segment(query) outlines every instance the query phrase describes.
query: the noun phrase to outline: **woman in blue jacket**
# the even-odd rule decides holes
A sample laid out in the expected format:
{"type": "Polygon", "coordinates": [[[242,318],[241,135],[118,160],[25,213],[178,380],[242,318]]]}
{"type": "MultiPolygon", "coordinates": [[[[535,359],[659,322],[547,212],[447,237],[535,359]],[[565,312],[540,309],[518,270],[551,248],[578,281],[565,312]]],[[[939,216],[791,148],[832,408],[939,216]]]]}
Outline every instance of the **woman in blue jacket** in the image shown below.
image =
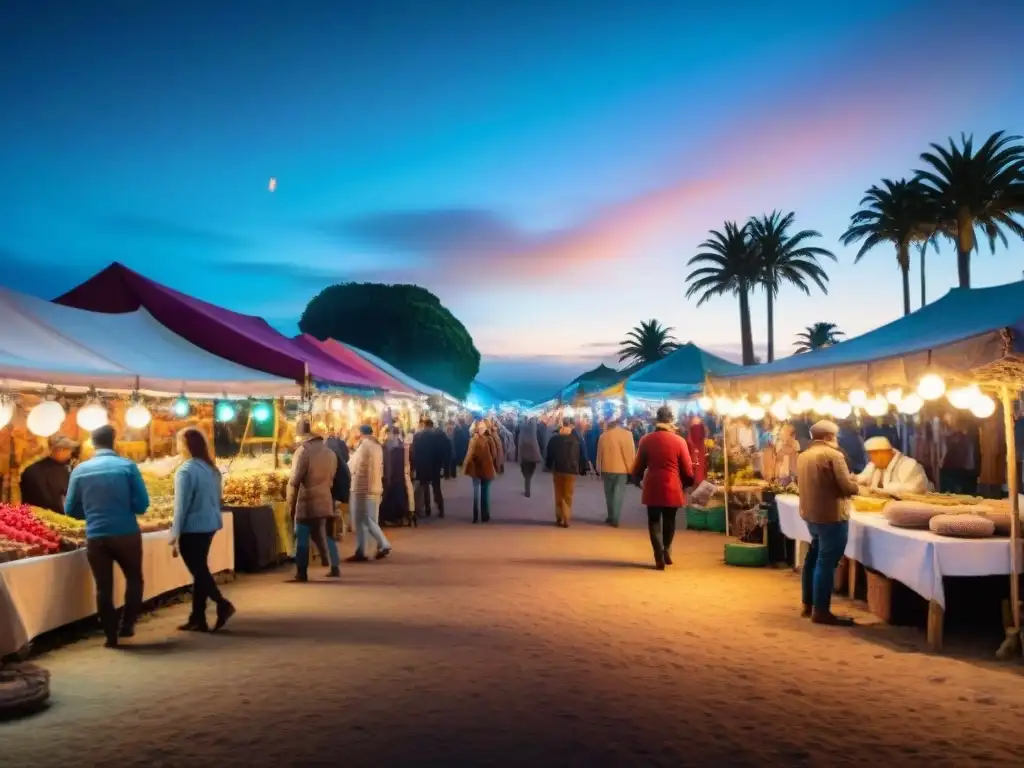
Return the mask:
{"type": "Polygon", "coordinates": [[[234,606],[221,595],[208,565],[208,558],[214,534],[222,528],[221,507],[221,473],[213,461],[204,433],[193,427],[188,427],[178,434],[178,449],[184,461],[177,471],[174,483],[174,518],[171,533],[171,546],[180,554],[194,581],[191,617],[179,630],[204,632],[209,631],[206,615],[206,601],[211,598],[218,608],[214,631],[221,629],[235,612],[234,606]]]}

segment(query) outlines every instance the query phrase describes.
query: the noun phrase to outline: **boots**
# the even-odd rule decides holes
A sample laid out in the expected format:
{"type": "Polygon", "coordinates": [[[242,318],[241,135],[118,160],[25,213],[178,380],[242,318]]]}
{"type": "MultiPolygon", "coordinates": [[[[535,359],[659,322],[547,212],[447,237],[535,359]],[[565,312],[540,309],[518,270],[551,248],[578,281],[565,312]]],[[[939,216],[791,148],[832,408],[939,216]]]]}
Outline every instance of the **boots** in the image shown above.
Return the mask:
{"type": "Polygon", "coordinates": [[[816,609],[812,609],[811,618],[812,623],[826,625],[847,627],[854,626],[855,622],[853,618],[833,614],[830,610],[826,611],[820,611],[816,609]]]}
{"type": "Polygon", "coordinates": [[[473,518],[472,522],[475,524],[479,522],[479,508],[475,506],[474,505],[473,514],[473,518]]]}

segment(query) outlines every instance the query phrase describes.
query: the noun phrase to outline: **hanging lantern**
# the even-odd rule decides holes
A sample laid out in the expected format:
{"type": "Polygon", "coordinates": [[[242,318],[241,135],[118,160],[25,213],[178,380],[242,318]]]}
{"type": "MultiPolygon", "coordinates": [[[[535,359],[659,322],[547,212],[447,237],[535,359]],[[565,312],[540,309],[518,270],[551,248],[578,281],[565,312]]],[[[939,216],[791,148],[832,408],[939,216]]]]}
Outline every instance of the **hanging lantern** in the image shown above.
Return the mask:
{"type": "Polygon", "coordinates": [[[269,404],[265,402],[257,402],[252,408],[251,412],[253,420],[259,423],[263,423],[269,420],[272,415],[272,410],[269,404]]]}
{"type": "Polygon", "coordinates": [[[225,423],[234,420],[236,413],[234,405],[229,402],[223,401],[218,403],[215,410],[215,417],[218,422],[225,423]]]}
{"type": "Polygon", "coordinates": [[[775,401],[770,407],[770,414],[776,419],[780,421],[786,421],[789,417],[788,400],[779,399],[775,401]]]}
{"type": "Polygon", "coordinates": [[[128,427],[132,429],[138,430],[146,428],[150,423],[152,416],[148,407],[142,403],[141,399],[135,399],[132,405],[125,411],[125,422],[128,427]]]}
{"type": "Polygon", "coordinates": [[[755,421],[760,421],[765,417],[766,413],[765,408],[760,405],[752,405],[749,409],[747,415],[750,420],[755,421]]]}
{"type": "Polygon", "coordinates": [[[884,416],[889,411],[889,404],[885,398],[876,395],[868,400],[863,409],[871,416],[876,418],[884,416]]]}
{"type": "Polygon", "coordinates": [[[894,387],[887,390],[885,394],[885,399],[890,405],[899,406],[903,399],[903,389],[898,387],[894,387]]]}
{"type": "Polygon", "coordinates": [[[339,397],[335,397],[330,399],[330,409],[332,412],[339,413],[343,411],[345,407],[343,399],[339,397]]]}
{"type": "Polygon", "coordinates": [[[773,398],[771,394],[766,392],[764,392],[759,395],[758,400],[760,404],[765,407],[769,406],[772,402],[773,398]]]}
{"type": "Polygon", "coordinates": [[[868,401],[867,393],[862,389],[855,389],[850,392],[848,396],[848,401],[851,406],[859,408],[864,408],[868,401]]]}
{"type": "Polygon", "coordinates": [[[831,415],[832,413],[835,402],[835,398],[830,395],[826,395],[816,401],[813,408],[816,413],[823,415],[831,415]]]}
{"type": "Polygon", "coordinates": [[[978,418],[983,419],[987,418],[993,415],[996,409],[996,404],[993,399],[983,394],[979,391],[978,395],[973,401],[970,406],[971,413],[978,418]]]}
{"type": "Polygon", "coordinates": [[[78,426],[87,432],[91,432],[107,424],[108,422],[108,414],[106,409],[98,399],[92,399],[77,411],[76,420],[78,426]]]}
{"type": "Polygon", "coordinates": [[[719,415],[725,415],[729,413],[733,404],[731,399],[726,396],[722,395],[715,398],[714,409],[719,415]]]}
{"type": "Polygon", "coordinates": [[[852,414],[853,406],[848,402],[840,400],[834,400],[832,407],[831,414],[834,418],[842,420],[849,418],[852,414]]]}
{"type": "Polygon", "coordinates": [[[973,403],[979,398],[984,396],[976,385],[973,385],[952,389],[946,393],[947,399],[953,406],[959,409],[964,410],[970,409],[973,403]]]}
{"type": "Polygon", "coordinates": [[[26,425],[30,432],[41,437],[49,437],[57,432],[63,424],[66,418],[66,413],[62,405],[54,400],[45,400],[32,408],[29,412],[26,425]]]}
{"type": "Polygon", "coordinates": [[[190,415],[191,407],[189,401],[184,395],[182,395],[175,400],[172,406],[172,412],[177,418],[182,419],[186,418],[190,415]]]}
{"type": "Polygon", "coordinates": [[[15,407],[14,401],[9,397],[5,395],[0,396],[0,429],[7,426],[13,418],[15,407]]]}
{"type": "Polygon", "coordinates": [[[902,399],[898,409],[902,414],[913,415],[919,412],[924,405],[924,401],[920,396],[915,393],[911,393],[902,399]]]}
{"type": "Polygon", "coordinates": [[[700,408],[704,411],[711,411],[714,407],[714,402],[712,398],[707,395],[702,395],[698,400],[698,404],[700,408]]]}
{"type": "Polygon", "coordinates": [[[923,376],[917,387],[917,393],[923,400],[928,401],[936,400],[946,392],[946,385],[944,380],[936,374],[931,373],[923,376]]]}

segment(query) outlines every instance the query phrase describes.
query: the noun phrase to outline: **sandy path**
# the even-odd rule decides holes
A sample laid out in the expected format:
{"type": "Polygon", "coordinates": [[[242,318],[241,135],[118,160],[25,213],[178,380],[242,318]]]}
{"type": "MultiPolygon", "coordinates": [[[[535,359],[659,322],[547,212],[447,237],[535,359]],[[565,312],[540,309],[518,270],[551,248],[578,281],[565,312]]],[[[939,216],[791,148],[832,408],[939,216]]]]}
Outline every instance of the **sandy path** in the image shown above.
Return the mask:
{"type": "Polygon", "coordinates": [[[494,524],[468,526],[468,481],[448,485],[450,519],[396,534],[393,560],[345,568],[342,581],[287,585],[285,572],[243,578],[228,588],[240,611],[229,633],[219,636],[179,636],[173,629],[186,615],[183,606],[162,611],[141,626],[134,650],[106,651],[93,639],[40,658],[53,674],[54,707],[33,719],[0,726],[0,764],[13,766],[530,765],[827,765],[928,766],[1021,765],[1024,758],[1024,682],[1016,669],[922,654],[918,632],[877,627],[849,631],[811,626],[795,616],[799,583],[788,572],[732,569],[720,565],[722,537],[689,532],[676,541],[676,566],[664,573],[653,572],[636,491],[630,488],[629,527],[617,531],[593,524],[604,517],[599,481],[584,480],[577,491],[577,525],[566,531],[545,525],[552,516],[550,482],[541,476],[532,500],[523,499],[513,475],[494,488],[494,524]]]}

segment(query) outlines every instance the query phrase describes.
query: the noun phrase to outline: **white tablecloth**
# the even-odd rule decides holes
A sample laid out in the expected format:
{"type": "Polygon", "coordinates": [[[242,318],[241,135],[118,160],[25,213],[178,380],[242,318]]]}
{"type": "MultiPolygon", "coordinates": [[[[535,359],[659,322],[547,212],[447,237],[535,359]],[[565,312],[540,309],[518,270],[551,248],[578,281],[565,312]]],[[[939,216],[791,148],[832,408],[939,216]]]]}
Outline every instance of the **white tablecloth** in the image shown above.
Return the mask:
{"type": "MultiPolygon", "coordinates": [[[[1009,575],[1011,568],[1010,547],[1007,539],[966,540],[939,536],[928,531],[896,528],[889,525],[882,515],[853,511],[850,522],[850,534],[845,554],[852,559],[902,583],[926,599],[936,601],[945,609],[945,598],[942,580],[944,576],[970,576],[1009,575]]],[[[795,495],[776,496],[781,531],[789,538],[804,542],[812,541],[807,525],[799,515],[799,499],[795,495]]]]}
{"type": "MultiPolygon", "coordinates": [[[[96,614],[95,589],[84,548],[76,551],[0,564],[0,656],[15,652],[32,639],[46,632],[96,614]]],[[[172,557],[169,530],[143,535],[143,563],[144,599],[148,600],[190,584],[193,580],[181,559],[172,557]]],[[[224,527],[213,538],[209,559],[211,570],[215,573],[234,570],[233,515],[223,514],[224,527]]],[[[123,605],[124,580],[120,570],[115,566],[115,601],[118,606],[123,605]]]]}

